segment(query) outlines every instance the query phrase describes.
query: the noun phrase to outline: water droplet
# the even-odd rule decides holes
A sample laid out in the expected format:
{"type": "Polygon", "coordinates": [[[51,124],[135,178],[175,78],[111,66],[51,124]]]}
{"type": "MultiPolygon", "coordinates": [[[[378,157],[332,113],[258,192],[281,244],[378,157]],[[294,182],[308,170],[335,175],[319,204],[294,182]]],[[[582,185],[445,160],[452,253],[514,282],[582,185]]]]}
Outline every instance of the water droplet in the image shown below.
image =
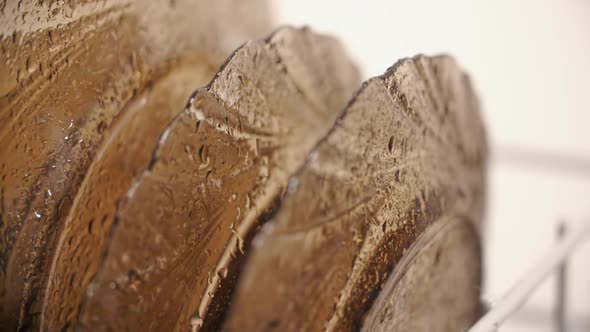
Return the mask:
{"type": "Polygon", "coordinates": [[[25,81],[26,76],[24,72],[24,71],[19,69],[17,72],[17,83],[18,83],[22,86],[24,83],[24,79],[25,81]]]}
{"type": "Polygon", "coordinates": [[[388,150],[391,154],[393,152],[394,142],[394,138],[395,137],[391,136],[388,143],[388,150]]]}
{"type": "Polygon", "coordinates": [[[40,212],[34,211],[34,214],[36,218],[40,219],[42,216],[42,214],[38,213],[40,212]]]}
{"type": "Polygon", "coordinates": [[[240,237],[238,237],[238,249],[241,254],[244,254],[245,253],[244,248],[244,240],[240,237]]]}
{"type": "Polygon", "coordinates": [[[95,294],[98,287],[96,283],[95,284],[94,282],[89,284],[87,289],[86,292],[87,296],[89,297],[93,297],[95,294]]]}
{"type": "Polygon", "coordinates": [[[51,197],[52,195],[52,193],[50,189],[47,189],[47,195],[51,197]]]}
{"type": "Polygon", "coordinates": [[[136,290],[138,286],[141,282],[141,278],[137,272],[133,269],[130,269],[127,274],[127,278],[129,285],[132,289],[136,290]]]}
{"type": "Polygon", "coordinates": [[[106,128],[106,126],[105,122],[101,121],[97,126],[97,132],[101,135],[106,128]]]}
{"type": "Polygon", "coordinates": [[[293,177],[289,179],[289,181],[287,189],[288,193],[294,193],[297,189],[299,182],[299,181],[297,177],[293,177]]]}
{"type": "Polygon", "coordinates": [[[313,152],[309,154],[308,159],[308,161],[312,162],[317,160],[317,159],[319,155],[320,154],[316,151],[313,151],[313,152]]]}
{"type": "Polygon", "coordinates": [[[191,149],[189,145],[185,145],[184,149],[186,154],[187,154],[188,158],[192,161],[194,161],[193,155],[191,149]]]}
{"type": "Polygon", "coordinates": [[[228,273],[228,268],[224,266],[218,269],[217,274],[219,277],[223,279],[227,277],[228,273]]]}
{"type": "Polygon", "coordinates": [[[236,231],[232,224],[231,232],[237,237],[237,245],[238,249],[241,254],[244,254],[244,241],[240,234],[236,231]]]}
{"type": "Polygon", "coordinates": [[[205,114],[202,108],[199,107],[195,108],[191,106],[189,109],[189,113],[190,113],[195,116],[195,118],[199,121],[201,121],[205,119],[205,114]]]}
{"type": "Polygon", "coordinates": [[[195,332],[202,327],[203,323],[203,319],[198,316],[196,317],[192,317],[190,321],[191,328],[191,332],[195,332]]]}
{"type": "Polygon", "coordinates": [[[32,73],[36,71],[38,67],[37,63],[32,60],[30,56],[26,61],[26,68],[28,73],[32,73]]]}
{"type": "Polygon", "coordinates": [[[207,153],[205,145],[201,145],[198,152],[200,158],[202,162],[206,162],[207,157],[207,153]]]}

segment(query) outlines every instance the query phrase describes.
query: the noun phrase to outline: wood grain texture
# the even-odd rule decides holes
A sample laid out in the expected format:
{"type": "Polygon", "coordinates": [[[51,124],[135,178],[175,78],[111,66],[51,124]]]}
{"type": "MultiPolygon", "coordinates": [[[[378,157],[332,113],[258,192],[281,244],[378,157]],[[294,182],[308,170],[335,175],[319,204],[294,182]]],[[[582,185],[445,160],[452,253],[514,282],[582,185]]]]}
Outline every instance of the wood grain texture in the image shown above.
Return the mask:
{"type": "MultiPolygon", "coordinates": [[[[315,330],[341,331],[358,329],[380,290],[397,264],[412,244],[430,225],[456,219],[469,220],[477,230],[483,214],[486,145],[476,99],[467,77],[448,56],[430,57],[418,56],[400,61],[382,76],[374,78],[365,83],[346,107],[330,132],[311,153],[306,164],[290,181],[290,188],[274,220],[268,223],[256,238],[238,285],[225,326],[226,330],[286,331],[315,330]]],[[[461,296],[467,302],[457,308],[471,304],[477,308],[477,297],[461,296]]],[[[478,269],[480,256],[469,260],[478,269]]],[[[473,244],[465,243],[458,246],[467,249],[472,248],[473,244]]],[[[473,232],[471,241],[478,243],[477,232],[473,232]]],[[[453,285],[459,294],[464,289],[459,285],[453,285]]],[[[462,286],[477,288],[479,283],[462,286]]],[[[476,317],[464,317],[468,322],[476,317]]]]}

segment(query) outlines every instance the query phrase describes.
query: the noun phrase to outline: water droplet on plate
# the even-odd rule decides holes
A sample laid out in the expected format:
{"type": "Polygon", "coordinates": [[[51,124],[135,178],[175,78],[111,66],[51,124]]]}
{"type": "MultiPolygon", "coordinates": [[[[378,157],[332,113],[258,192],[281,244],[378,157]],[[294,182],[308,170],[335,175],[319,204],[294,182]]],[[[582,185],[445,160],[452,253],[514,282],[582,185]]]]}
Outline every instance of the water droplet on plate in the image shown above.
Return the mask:
{"type": "Polygon", "coordinates": [[[26,66],[27,72],[31,74],[32,73],[36,71],[38,67],[38,65],[30,56],[26,61],[26,66]]]}
{"type": "Polygon", "coordinates": [[[198,317],[192,317],[190,321],[191,328],[191,332],[195,332],[202,327],[203,323],[203,319],[197,316],[198,317]]]}
{"type": "Polygon", "coordinates": [[[393,152],[394,142],[394,138],[395,137],[391,136],[388,143],[388,150],[391,154],[393,152]]]}
{"type": "Polygon", "coordinates": [[[309,154],[308,159],[308,161],[312,162],[317,160],[317,159],[319,155],[320,154],[316,151],[313,151],[313,152],[309,154]]]}
{"type": "Polygon", "coordinates": [[[293,177],[289,179],[289,181],[287,189],[288,193],[294,193],[297,189],[299,181],[297,177],[293,177]]]}
{"type": "Polygon", "coordinates": [[[195,116],[196,120],[201,121],[205,119],[205,114],[202,108],[199,107],[195,108],[192,106],[189,108],[189,112],[193,115],[195,116]]]}
{"type": "Polygon", "coordinates": [[[93,282],[88,285],[86,292],[87,296],[90,298],[94,296],[98,287],[96,283],[93,282]]]}
{"type": "Polygon", "coordinates": [[[24,83],[24,79],[25,81],[26,76],[24,72],[24,71],[19,69],[17,72],[17,83],[21,84],[22,86],[24,83]]]}
{"type": "Polygon", "coordinates": [[[189,145],[185,145],[185,149],[184,147],[185,152],[190,160],[193,161],[194,161],[193,155],[191,149],[189,145]]]}
{"type": "Polygon", "coordinates": [[[217,274],[219,277],[223,279],[227,277],[228,273],[228,268],[224,266],[218,269],[217,274]]]}
{"type": "Polygon", "coordinates": [[[206,145],[201,145],[198,152],[200,158],[203,163],[207,161],[207,150],[205,146],[206,145]]]}

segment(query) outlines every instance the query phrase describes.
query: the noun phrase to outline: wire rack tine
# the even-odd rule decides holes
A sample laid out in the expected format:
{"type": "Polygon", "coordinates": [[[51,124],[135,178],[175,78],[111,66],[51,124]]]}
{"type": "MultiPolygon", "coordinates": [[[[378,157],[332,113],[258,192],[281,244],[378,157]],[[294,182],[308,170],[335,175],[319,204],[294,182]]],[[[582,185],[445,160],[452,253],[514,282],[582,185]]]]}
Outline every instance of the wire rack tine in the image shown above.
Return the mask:
{"type": "MultiPolygon", "coordinates": [[[[567,271],[567,261],[568,263],[567,256],[557,267],[557,277],[555,317],[556,328],[556,332],[566,332],[567,328],[565,309],[566,301],[567,292],[566,294],[567,271]]],[[[558,223],[557,234],[558,240],[562,239],[565,235],[567,231],[566,224],[563,220],[558,223]]]]}
{"type": "Polygon", "coordinates": [[[578,228],[569,232],[560,239],[558,243],[552,247],[532,269],[492,306],[490,310],[468,331],[471,332],[493,332],[512,314],[518,310],[526,301],[543,280],[563,264],[572,250],[574,250],[581,240],[590,235],[590,221],[587,221],[578,228]]]}
{"type": "Polygon", "coordinates": [[[492,147],[492,161],[500,163],[542,169],[556,173],[562,174],[573,175],[590,176],[590,157],[567,155],[530,148],[526,148],[511,146],[500,146],[492,147]]]}

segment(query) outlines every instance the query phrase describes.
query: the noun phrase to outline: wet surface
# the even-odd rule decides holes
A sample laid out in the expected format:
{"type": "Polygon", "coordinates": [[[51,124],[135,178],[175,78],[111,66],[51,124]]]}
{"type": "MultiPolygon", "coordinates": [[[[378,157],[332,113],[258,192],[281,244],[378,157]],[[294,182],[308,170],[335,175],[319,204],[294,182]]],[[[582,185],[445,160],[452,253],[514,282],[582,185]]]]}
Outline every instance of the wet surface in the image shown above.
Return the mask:
{"type": "Polygon", "coordinates": [[[478,118],[477,105],[466,78],[449,57],[420,57],[402,60],[380,77],[368,80],[348,105],[332,130],[315,148],[305,166],[291,180],[292,185],[273,222],[268,223],[254,241],[255,245],[240,279],[225,328],[229,330],[350,330],[358,329],[365,314],[396,264],[412,243],[429,225],[445,216],[465,218],[478,226],[483,210],[485,143],[484,133],[478,118]],[[251,304],[252,298],[257,298],[256,305],[251,304]]]}
{"type": "MultiPolygon", "coordinates": [[[[263,1],[175,1],[168,2],[96,1],[2,2],[0,6],[1,77],[0,82],[0,180],[0,325],[11,330],[221,330],[360,330],[368,314],[370,323],[382,328],[410,323],[397,318],[422,308],[400,309],[392,294],[421,294],[417,286],[434,287],[424,272],[441,257],[459,257],[466,262],[465,279],[458,278],[460,269],[443,270],[436,282],[447,285],[464,279],[470,288],[479,285],[478,233],[482,216],[486,145],[475,96],[467,78],[449,56],[404,58],[382,76],[367,81],[350,100],[359,83],[359,73],[337,40],[304,29],[280,28],[264,40],[249,41],[235,51],[218,70],[224,58],[240,44],[269,30],[268,9],[263,1]],[[416,276],[398,279],[394,288],[387,286],[399,262],[408,261],[408,251],[436,226],[449,231],[427,246],[440,248],[441,255],[427,250],[406,269],[416,276]],[[455,228],[441,227],[459,220],[464,222],[455,228]],[[397,315],[382,314],[395,309],[397,315]]],[[[460,292],[457,327],[471,321],[470,303],[475,293],[460,292]]]]}
{"type": "Polygon", "coordinates": [[[387,280],[363,322],[362,331],[467,331],[479,316],[479,309],[482,273],[480,243],[473,224],[468,221],[443,219],[435,222],[424,231],[408,249],[387,280]]]}
{"type": "MultiPolygon", "coordinates": [[[[107,240],[107,250],[96,277],[90,285],[79,323],[91,330],[115,329],[186,330],[192,325],[198,328],[204,320],[216,320],[228,304],[215,307],[219,312],[207,311],[225,278],[235,279],[236,270],[232,265],[243,256],[247,236],[286,188],[288,176],[299,168],[316,142],[330,127],[357,83],[357,72],[344,56],[339,46],[329,39],[311,34],[308,30],[280,29],[266,41],[250,42],[235,52],[207,88],[196,92],[186,110],[178,115],[164,131],[149,167],[131,187],[117,214],[117,220],[107,240]],[[296,54],[305,48],[307,57],[296,54]],[[324,71],[325,75],[309,74],[324,71]]],[[[223,288],[232,288],[232,282],[226,282],[223,288]]]]}
{"type": "Polygon", "coordinates": [[[147,85],[163,75],[183,58],[218,66],[227,54],[243,40],[264,33],[268,27],[267,11],[261,2],[254,2],[241,8],[232,1],[219,1],[214,6],[205,1],[177,1],[169,3],[130,1],[49,1],[41,4],[31,1],[12,1],[2,3],[0,44],[2,58],[0,86],[0,139],[4,148],[0,150],[0,211],[2,240],[0,244],[0,322],[9,328],[38,326],[43,308],[44,291],[60,232],[86,173],[105,137],[104,133],[132,98],[143,91],[147,85]],[[259,6],[256,23],[235,24],[230,28],[210,17],[240,15],[259,6]]]}
{"type": "Polygon", "coordinates": [[[166,76],[161,78],[125,108],[122,114],[105,134],[106,139],[98,151],[94,160],[87,172],[69,212],[59,238],[53,263],[50,271],[51,275],[44,302],[45,307],[42,326],[49,330],[58,330],[78,315],[80,301],[88,292],[87,287],[94,276],[104,253],[105,239],[109,234],[115,217],[117,207],[122,200],[135,179],[148,165],[152,156],[152,151],[165,127],[185,104],[186,96],[191,94],[195,87],[212,75],[212,68],[196,63],[185,63],[176,67],[166,76]]]}

